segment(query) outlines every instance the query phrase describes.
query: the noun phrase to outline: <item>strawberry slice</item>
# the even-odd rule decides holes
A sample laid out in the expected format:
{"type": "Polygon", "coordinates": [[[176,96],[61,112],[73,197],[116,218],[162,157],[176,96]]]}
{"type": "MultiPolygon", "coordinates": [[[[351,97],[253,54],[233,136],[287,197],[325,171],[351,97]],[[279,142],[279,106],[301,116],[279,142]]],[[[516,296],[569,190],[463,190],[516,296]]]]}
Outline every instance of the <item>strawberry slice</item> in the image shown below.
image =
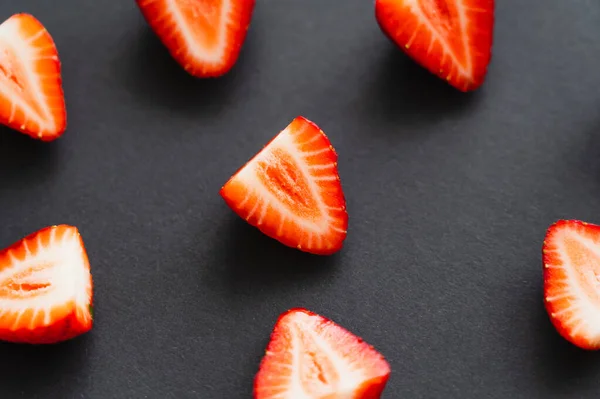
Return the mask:
{"type": "Polygon", "coordinates": [[[379,399],[392,371],[383,356],[361,339],[328,319],[304,309],[292,309],[280,316],[274,328],[266,352],[254,381],[254,399],[295,399],[299,398],[328,399],[338,398],[357,399],[379,399]]]}
{"type": "Polygon", "coordinates": [[[40,140],[45,141],[55,140],[63,134],[66,128],[66,112],[64,96],[62,87],[61,68],[56,47],[50,34],[36,18],[28,14],[15,14],[0,25],[0,123],[40,140]]]}
{"type": "Polygon", "coordinates": [[[545,306],[553,324],[560,334],[567,340],[577,346],[589,350],[600,350],[600,226],[576,220],[559,220],[548,229],[543,245],[544,279],[544,290],[545,306]]]}
{"type": "Polygon", "coordinates": [[[87,332],[92,328],[92,281],[88,259],[83,243],[77,228],[65,225],[58,225],[41,229],[0,252],[0,340],[19,343],[49,344],[67,340],[87,332]]]}
{"type": "Polygon", "coordinates": [[[226,202],[238,215],[270,237],[275,239],[286,245],[307,252],[320,255],[328,255],[340,250],[347,233],[348,219],[345,200],[337,168],[337,155],[329,140],[317,125],[302,117],[297,117],[237,172],[221,189],[220,193],[226,202]]]}
{"type": "Polygon", "coordinates": [[[136,0],[141,11],[146,20],[177,62],[190,74],[197,77],[218,77],[228,72],[236,63],[247,33],[256,0],[136,0]]]}
{"type": "Polygon", "coordinates": [[[462,91],[475,90],[483,83],[491,57],[491,50],[493,38],[494,12],[494,0],[376,0],[376,18],[383,32],[407,53],[411,58],[434,74],[447,81],[453,86],[462,91]]]}

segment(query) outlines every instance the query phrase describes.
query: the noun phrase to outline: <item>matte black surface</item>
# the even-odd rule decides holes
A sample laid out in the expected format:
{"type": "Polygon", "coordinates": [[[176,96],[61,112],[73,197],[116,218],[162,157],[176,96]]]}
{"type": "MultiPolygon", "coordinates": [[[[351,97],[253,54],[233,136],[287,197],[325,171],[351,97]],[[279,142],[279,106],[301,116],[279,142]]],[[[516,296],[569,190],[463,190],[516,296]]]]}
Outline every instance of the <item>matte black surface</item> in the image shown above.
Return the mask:
{"type": "Polygon", "coordinates": [[[197,82],[178,67],[144,22],[133,0],[3,0],[0,4],[1,20],[21,10],[35,14],[54,36],[61,57],[68,112],[68,130],[61,140],[45,145],[3,128],[0,132],[0,247],[50,224],[67,223],[79,226],[90,257],[95,285],[96,323],[90,335],[50,348],[0,344],[0,398],[207,398],[239,399],[251,397],[252,381],[276,317],[288,308],[302,306],[327,316],[364,338],[386,356],[394,370],[383,398],[597,398],[600,390],[600,354],[579,351],[561,339],[550,325],[542,305],[541,245],[546,228],[558,218],[577,218],[600,224],[600,3],[596,0],[503,0],[497,2],[494,55],[486,83],[476,94],[461,94],[417,67],[383,36],[375,22],[372,0],[259,0],[239,63],[224,79],[197,82]],[[351,221],[344,249],[332,258],[309,256],[284,247],[248,226],[228,208],[217,193],[224,181],[298,114],[313,120],[328,134],[340,157],[339,166],[351,221]]]}

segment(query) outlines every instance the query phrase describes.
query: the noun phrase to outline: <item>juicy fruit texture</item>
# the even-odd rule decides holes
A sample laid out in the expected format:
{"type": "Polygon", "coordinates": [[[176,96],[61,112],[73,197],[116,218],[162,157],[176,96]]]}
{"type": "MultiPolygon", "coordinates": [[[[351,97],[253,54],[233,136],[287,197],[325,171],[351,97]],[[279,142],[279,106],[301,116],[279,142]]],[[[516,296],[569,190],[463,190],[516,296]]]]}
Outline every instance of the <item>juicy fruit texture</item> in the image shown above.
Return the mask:
{"type": "Polygon", "coordinates": [[[76,227],[60,225],[41,229],[0,252],[0,340],[18,343],[49,344],[67,340],[87,332],[92,328],[92,280],[88,258],[81,237],[76,227]]]}
{"type": "Polygon", "coordinates": [[[299,398],[322,399],[379,399],[392,371],[383,356],[361,339],[328,319],[304,309],[293,309],[281,315],[274,328],[265,356],[262,361],[254,383],[254,399],[295,399],[299,398]]]}
{"type": "Polygon", "coordinates": [[[238,215],[270,237],[279,241],[285,245],[315,254],[328,255],[340,250],[347,233],[348,219],[345,200],[337,169],[337,156],[329,140],[317,125],[302,117],[297,117],[234,175],[222,188],[220,193],[226,202],[238,215]]]}
{"type": "Polygon", "coordinates": [[[590,350],[600,349],[600,226],[576,220],[561,220],[552,225],[548,230],[543,244],[544,280],[544,292],[545,306],[552,322],[559,333],[567,340],[579,347],[590,350]]]}
{"type": "Polygon", "coordinates": [[[484,81],[490,59],[493,39],[494,11],[494,0],[376,0],[376,18],[383,32],[389,37],[419,64],[461,91],[469,91],[477,89],[484,81]]]}
{"type": "Polygon", "coordinates": [[[64,96],[62,87],[61,68],[56,47],[51,36],[41,23],[30,14],[15,14],[0,25],[0,123],[40,140],[45,141],[55,140],[63,134],[66,128],[66,112],[64,96]]]}
{"type": "Polygon", "coordinates": [[[190,74],[197,77],[218,77],[228,72],[236,63],[247,34],[256,0],[136,0],[139,7],[146,20],[167,48],[174,59],[190,74]]]}

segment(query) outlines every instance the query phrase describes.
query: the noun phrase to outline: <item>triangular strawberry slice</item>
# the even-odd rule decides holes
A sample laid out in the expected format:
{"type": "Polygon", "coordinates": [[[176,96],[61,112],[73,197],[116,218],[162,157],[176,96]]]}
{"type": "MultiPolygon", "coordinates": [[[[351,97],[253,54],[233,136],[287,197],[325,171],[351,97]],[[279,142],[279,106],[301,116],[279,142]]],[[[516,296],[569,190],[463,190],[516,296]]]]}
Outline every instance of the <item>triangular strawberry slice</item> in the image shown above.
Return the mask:
{"type": "Polygon", "coordinates": [[[197,77],[217,77],[225,74],[235,65],[247,34],[256,0],[136,0],[141,11],[148,23],[169,51],[172,57],[190,74],[197,77]]]}
{"type": "Polygon", "coordinates": [[[546,308],[552,322],[558,331],[565,339],[582,348],[592,350],[600,349],[600,226],[576,220],[559,220],[548,229],[543,245],[544,279],[544,300],[546,308]]]}
{"type": "Polygon", "coordinates": [[[491,57],[491,51],[493,39],[494,11],[494,0],[376,0],[376,18],[383,32],[389,37],[417,62],[434,74],[447,81],[461,91],[475,90],[483,83],[491,57]]]}
{"type": "Polygon", "coordinates": [[[0,123],[40,140],[45,141],[55,140],[63,134],[66,128],[66,113],[64,95],[62,87],[61,68],[56,47],[50,34],[36,18],[28,14],[15,14],[0,25],[0,123]]]}
{"type": "Polygon", "coordinates": [[[0,340],[19,343],[48,344],[64,341],[88,332],[92,327],[92,281],[89,262],[83,243],[77,228],[65,225],[60,225],[41,229],[0,252],[0,340]]]}
{"type": "Polygon", "coordinates": [[[340,250],[347,233],[348,219],[345,200],[337,168],[337,156],[329,140],[317,125],[302,117],[297,117],[256,155],[249,161],[222,187],[220,194],[234,211],[252,225],[258,228],[265,234],[279,241],[285,245],[315,254],[328,255],[340,250]]]}
{"type": "Polygon", "coordinates": [[[337,398],[358,399],[379,399],[385,387],[391,372],[389,365],[381,354],[358,337],[328,319],[304,309],[293,309],[281,315],[274,328],[266,352],[254,381],[254,399],[333,399],[337,398]]]}

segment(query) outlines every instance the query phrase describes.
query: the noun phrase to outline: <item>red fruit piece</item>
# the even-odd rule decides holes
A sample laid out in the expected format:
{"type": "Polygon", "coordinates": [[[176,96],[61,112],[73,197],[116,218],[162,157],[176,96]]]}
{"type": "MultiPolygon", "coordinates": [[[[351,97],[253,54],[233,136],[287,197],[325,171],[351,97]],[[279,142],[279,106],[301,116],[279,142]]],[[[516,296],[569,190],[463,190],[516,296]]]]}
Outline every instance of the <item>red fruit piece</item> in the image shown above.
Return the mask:
{"type": "Polygon", "coordinates": [[[218,77],[228,72],[236,63],[247,33],[256,0],[136,0],[139,7],[146,20],[169,51],[172,57],[190,74],[197,77],[218,77]]]}
{"type": "Polygon", "coordinates": [[[383,32],[389,37],[419,64],[461,91],[469,91],[477,89],[484,81],[490,59],[493,39],[494,11],[494,0],[376,0],[376,18],[383,32]]]}
{"type": "Polygon", "coordinates": [[[313,254],[328,255],[340,250],[347,233],[348,219],[345,200],[337,168],[337,156],[329,140],[317,125],[302,117],[297,117],[256,155],[241,168],[221,189],[220,193],[226,202],[238,215],[270,237],[284,244],[313,254]]]}
{"type": "Polygon", "coordinates": [[[559,220],[548,229],[543,245],[544,279],[544,296],[546,309],[554,326],[563,337],[575,345],[584,349],[593,350],[600,349],[600,226],[576,220],[559,220]]]}
{"type": "Polygon", "coordinates": [[[88,259],[83,243],[77,228],[65,225],[60,225],[41,229],[0,252],[0,340],[19,343],[42,344],[49,344],[67,340],[87,332],[92,328],[92,281],[88,259]]]}
{"type": "Polygon", "coordinates": [[[324,399],[379,399],[392,371],[383,356],[361,339],[328,319],[304,309],[293,309],[281,315],[274,328],[266,352],[254,381],[254,399],[295,399],[299,398],[324,399]]]}
{"type": "Polygon", "coordinates": [[[50,34],[36,18],[28,14],[15,14],[0,25],[0,123],[42,141],[52,141],[61,136],[66,128],[66,112],[64,96],[62,87],[61,68],[57,50],[50,34]]]}

